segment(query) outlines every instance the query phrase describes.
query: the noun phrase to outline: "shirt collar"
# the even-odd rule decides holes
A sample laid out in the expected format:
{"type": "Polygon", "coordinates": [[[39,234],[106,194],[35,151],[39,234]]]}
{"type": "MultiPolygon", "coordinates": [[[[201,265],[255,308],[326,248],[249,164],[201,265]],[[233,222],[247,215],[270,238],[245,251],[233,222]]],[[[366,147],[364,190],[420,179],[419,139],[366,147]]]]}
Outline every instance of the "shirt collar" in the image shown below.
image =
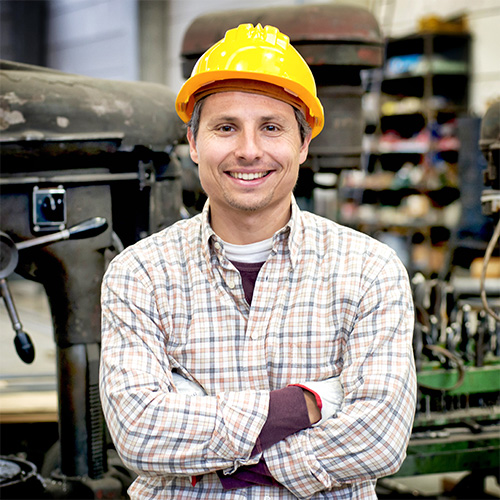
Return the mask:
{"type": "Polygon", "coordinates": [[[304,244],[303,215],[293,195],[292,194],[291,207],[291,216],[286,226],[281,231],[288,230],[288,244],[290,255],[291,264],[294,268],[299,261],[301,249],[302,249],[304,244]]]}
{"type": "MultiPolygon", "coordinates": [[[[277,249],[278,246],[282,244],[287,245],[289,252],[292,267],[295,267],[299,260],[300,250],[303,245],[304,233],[302,229],[303,223],[303,215],[293,195],[292,194],[291,205],[291,216],[286,225],[275,233],[273,237],[273,249],[277,249]]],[[[210,209],[209,200],[207,200],[201,213],[202,221],[201,229],[202,245],[202,252],[209,263],[213,250],[213,245],[217,242],[223,247],[223,242],[213,230],[210,224],[210,209]]]]}
{"type": "Polygon", "coordinates": [[[216,241],[220,240],[216,234],[213,230],[210,224],[210,213],[209,200],[207,199],[203,208],[201,215],[202,220],[201,229],[201,238],[202,253],[207,262],[211,261],[212,246],[216,241]]]}

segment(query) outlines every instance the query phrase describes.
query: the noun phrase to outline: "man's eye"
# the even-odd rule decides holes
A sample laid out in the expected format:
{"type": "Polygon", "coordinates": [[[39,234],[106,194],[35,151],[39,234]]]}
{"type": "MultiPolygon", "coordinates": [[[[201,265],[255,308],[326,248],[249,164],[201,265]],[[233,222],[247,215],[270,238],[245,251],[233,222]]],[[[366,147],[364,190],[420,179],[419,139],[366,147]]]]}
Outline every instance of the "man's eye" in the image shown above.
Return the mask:
{"type": "Polygon", "coordinates": [[[229,125],[223,125],[219,127],[219,130],[223,132],[229,132],[233,130],[233,127],[229,125]]]}
{"type": "Polygon", "coordinates": [[[269,124],[264,127],[266,131],[271,132],[278,132],[279,130],[280,129],[276,126],[277,125],[269,124]]]}

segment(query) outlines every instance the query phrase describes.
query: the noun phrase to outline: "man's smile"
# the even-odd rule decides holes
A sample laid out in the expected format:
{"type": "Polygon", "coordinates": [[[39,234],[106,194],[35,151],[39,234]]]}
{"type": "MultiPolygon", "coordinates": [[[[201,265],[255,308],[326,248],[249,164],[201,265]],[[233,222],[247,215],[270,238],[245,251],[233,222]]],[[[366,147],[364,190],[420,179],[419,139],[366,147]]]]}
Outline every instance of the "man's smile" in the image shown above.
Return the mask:
{"type": "Polygon", "coordinates": [[[256,172],[252,173],[244,172],[227,172],[230,176],[237,179],[246,180],[253,180],[262,178],[266,176],[270,173],[270,171],[266,171],[264,172],[256,172]]]}

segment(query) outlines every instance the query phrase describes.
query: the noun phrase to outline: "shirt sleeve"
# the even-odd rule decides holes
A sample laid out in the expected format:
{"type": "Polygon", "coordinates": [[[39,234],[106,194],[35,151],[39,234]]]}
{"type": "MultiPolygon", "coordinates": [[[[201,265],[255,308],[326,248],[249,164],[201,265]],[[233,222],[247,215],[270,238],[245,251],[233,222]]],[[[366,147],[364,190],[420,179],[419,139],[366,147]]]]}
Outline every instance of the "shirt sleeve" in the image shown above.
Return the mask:
{"type": "Polygon", "coordinates": [[[170,333],[160,319],[153,290],[148,289],[147,282],[141,274],[131,271],[136,263],[130,259],[111,264],[103,280],[102,293],[102,345],[100,379],[101,400],[108,427],[118,452],[127,467],[144,475],[195,475],[257,463],[260,457],[251,455],[268,415],[269,391],[253,391],[231,392],[196,397],[175,393],[169,361],[165,348],[165,339],[170,333]]]}
{"type": "Polygon", "coordinates": [[[341,379],[344,389],[344,406],[335,419],[331,418],[319,426],[292,435],[265,451],[264,458],[273,477],[299,498],[307,498],[320,491],[343,487],[347,484],[367,482],[396,472],[404,460],[414,418],[416,395],[416,377],[412,346],[414,318],[412,297],[406,270],[398,259],[392,258],[372,269],[370,275],[375,277],[364,284],[359,303],[357,319],[347,337],[341,379]]]}

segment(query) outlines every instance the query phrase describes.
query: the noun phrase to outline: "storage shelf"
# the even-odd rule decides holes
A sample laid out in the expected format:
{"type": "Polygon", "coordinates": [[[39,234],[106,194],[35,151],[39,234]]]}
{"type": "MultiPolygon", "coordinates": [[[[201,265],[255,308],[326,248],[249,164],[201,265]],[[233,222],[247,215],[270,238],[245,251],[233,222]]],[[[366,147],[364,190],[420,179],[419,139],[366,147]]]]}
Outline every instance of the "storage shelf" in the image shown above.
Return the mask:
{"type": "MultiPolygon", "coordinates": [[[[460,143],[458,137],[458,118],[468,110],[470,55],[470,36],[465,33],[417,33],[406,37],[386,40],[386,62],[384,68],[372,74],[371,88],[378,90],[378,120],[364,150],[365,178],[358,176],[352,180],[346,175],[341,197],[350,204],[342,215],[342,222],[376,233],[386,227],[389,231],[404,232],[409,237],[421,228],[427,227],[428,246],[438,245],[440,253],[447,240],[430,240],[431,233],[441,227],[447,229],[449,239],[451,221],[457,220],[459,208],[456,202],[460,196],[457,171],[460,143]]],[[[431,274],[441,269],[430,268],[426,271],[431,274]]]]}

